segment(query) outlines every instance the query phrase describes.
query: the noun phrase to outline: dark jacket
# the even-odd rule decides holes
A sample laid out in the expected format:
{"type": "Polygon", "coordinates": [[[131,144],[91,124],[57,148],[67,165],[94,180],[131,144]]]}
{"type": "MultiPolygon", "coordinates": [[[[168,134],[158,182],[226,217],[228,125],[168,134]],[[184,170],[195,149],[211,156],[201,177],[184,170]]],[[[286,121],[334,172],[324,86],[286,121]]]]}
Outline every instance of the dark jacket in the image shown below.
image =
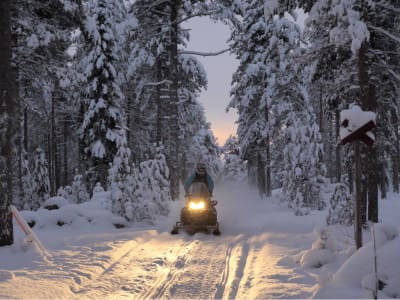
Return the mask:
{"type": "Polygon", "coordinates": [[[193,174],[189,176],[185,183],[185,190],[187,194],[188,192],[190,187],[193,182],[201,182],[205,183],[211,195],[213,191],[214,185],[212,178],[207,173],[203,175],[200,175],[196,173],[193,173],[193,174]]]}

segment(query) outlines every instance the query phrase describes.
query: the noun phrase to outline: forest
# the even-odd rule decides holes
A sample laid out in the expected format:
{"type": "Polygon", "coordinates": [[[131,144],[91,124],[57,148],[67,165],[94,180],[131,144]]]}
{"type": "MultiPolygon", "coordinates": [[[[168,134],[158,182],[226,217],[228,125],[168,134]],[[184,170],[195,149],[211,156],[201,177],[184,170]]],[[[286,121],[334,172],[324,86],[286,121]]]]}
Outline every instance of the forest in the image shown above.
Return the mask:
{"type": "Polygon", "coordinates": [[[19,209],[38,210],[50,196],[62,195],[76,203],[88,201],[97,185],[111,192],[110,211],[132,222],[168,214],[168,202],[179,198],[179,187],[199,160],[206,163],[210,174],[218,181],[248,182],[256,187],[262,196],[269,197],[273,189],[282,189],[282,198],[297,216],[325,206],[319,194],[323,182],[337,183],[330,204],[332,208],[343,207],[342,213],[331,217],[328,222],[349,222],[354,190],[354,148],[352,144],[340,145],[340,112],[355,105],[377,114],[373,147],[360,144],[361,169],[362,221],[378,221],[378,193],[383,199],[389,190],[399,193],[399,159],[400,3],[396,0],[149,0],[124,1],[102,0],[2,0],[0,4],[0,226],[0,245],[13,244],[10,208],[11,203],[19,209]],[[196,17],[206,17],[230,27],[229,52],[239,60],[239,66],[232,76],[231,99],[226,99],[227,107],[238,112],[238,131],[221,148],[217,143],[198,98],[202,89],[207,88],[207,75],[197,56],[214,54],[190,52],[185,49],[191,35],[186,21],[196,17]],[[300,8],[308,15],[302,28],[295,20],[300,8]]]}

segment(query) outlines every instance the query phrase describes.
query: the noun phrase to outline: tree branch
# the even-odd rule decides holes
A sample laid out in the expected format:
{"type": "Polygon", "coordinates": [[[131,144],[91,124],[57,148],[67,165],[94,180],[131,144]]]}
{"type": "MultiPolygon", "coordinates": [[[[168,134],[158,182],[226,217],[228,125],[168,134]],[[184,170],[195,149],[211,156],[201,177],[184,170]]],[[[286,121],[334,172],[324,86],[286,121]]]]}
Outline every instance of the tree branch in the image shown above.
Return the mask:
{"type": "Polygon", "coordinates": [[[179,54],[188,54],[202,56],[216,56],[224,53],[229,51],[231,49],[229,48],[216,52],[207,52],[209,53],[194,51],[180,51],[179,54]]]}
{"type": "Polygon", "coordinates": [[[367,27],[369,27],[375,31],[379,32],[385,35],[394,41],[398,43],[400,43],[400,37],[396,36],[385,30],[379,27],[375,27],[375,26],[370,25],[367,27]]]}
{"type": "Polygon", "coordinates": [[[396,13],[400,13],[400,8],[397,8],[392,5],[388,4],[384,4],[377,2],[376,5],[377,6],[390,10],[396,13]]]}

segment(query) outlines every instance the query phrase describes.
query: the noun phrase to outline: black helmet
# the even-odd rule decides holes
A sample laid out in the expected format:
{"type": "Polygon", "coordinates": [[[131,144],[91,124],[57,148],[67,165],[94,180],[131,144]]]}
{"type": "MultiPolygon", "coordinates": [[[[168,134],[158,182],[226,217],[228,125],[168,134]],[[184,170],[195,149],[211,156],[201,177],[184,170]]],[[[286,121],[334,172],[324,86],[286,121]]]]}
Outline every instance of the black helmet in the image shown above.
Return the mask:
{"type": "Polygon", "coordinates": [[[196,173],[200,175],[205,175],[206,173],[206,165],[203,163],[197,163],[196,168],[196,173]]]}

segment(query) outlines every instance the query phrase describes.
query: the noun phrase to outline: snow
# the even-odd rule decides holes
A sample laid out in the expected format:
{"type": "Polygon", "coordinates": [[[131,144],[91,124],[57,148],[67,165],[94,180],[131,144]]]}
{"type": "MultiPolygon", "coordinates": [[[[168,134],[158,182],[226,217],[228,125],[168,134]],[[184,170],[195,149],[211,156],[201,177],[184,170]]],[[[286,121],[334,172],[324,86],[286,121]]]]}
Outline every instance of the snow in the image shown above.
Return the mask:
{"type": "MultiPolygon", "coordinates": [[[[171,202],[169,216],[159,218],[151,224],[147,222],[131,224],[105,210],[103,206],[110,192],[99,190],[91,201],[80,204],[70,204],[60,197],[50,199],[46,204],[57,204],[61,208],[56,210],[39,209],[35,212],[21,211],[27,221],[35,221],[34,231],[50,255],[45,255],[32,243],[28,242],[21,229],[15,223],[14,228],[15,241],[13,245],[0,247],[0,298],[39,299],[100,299],[119,298],[139,299],[162,298],[183,299],[194,298],[199,299],[344,298],[371,298],[375,285],[373,236],[370,229],[364,229],[363,236],[364,245],[357,252],[354,245],[353,228],[336,225],[326,227],[325,222],[327,211],[312,211],[306,216],[297,216],[278,201],[280,190],[275,190],[272,197],[261,200],[256,191],[240,184],[219,184],[214,191],[222,235],[217,237],[203,233],[170,235],[169,231],[178,219],[183,200],[171,202]],[[124,228],[116,228],[116,224],[122,224],[124,228]]],[[[400,202],[397,194],[389,194],[388,198],[379,200],[380,223],[374,225],[377,254],[378,278],[386,284],[378,293],[378,298],[398,298],[400,294],[400,262],[399,258],[400,240],[400,202]]],[[[328,201],[333,188],[327,184],[324,188],[324,198],[328,201]]]]}
{"type": "MultiPolygon", "coordinates": [[[[348,124],[346,127],[342,126],[340,128],[340,135],[341,141],[350,134],[365,125],[370,121],[376,122],[376,113],[369,111],[362,111],[358,105],[353,105],[350,109],[344,110],[340,112],[340,120],[342,124],[344,120],[348,120],[348,124]]],[[[374,139],[374,137],[370,135],[370,137],[374,139]]]]}

